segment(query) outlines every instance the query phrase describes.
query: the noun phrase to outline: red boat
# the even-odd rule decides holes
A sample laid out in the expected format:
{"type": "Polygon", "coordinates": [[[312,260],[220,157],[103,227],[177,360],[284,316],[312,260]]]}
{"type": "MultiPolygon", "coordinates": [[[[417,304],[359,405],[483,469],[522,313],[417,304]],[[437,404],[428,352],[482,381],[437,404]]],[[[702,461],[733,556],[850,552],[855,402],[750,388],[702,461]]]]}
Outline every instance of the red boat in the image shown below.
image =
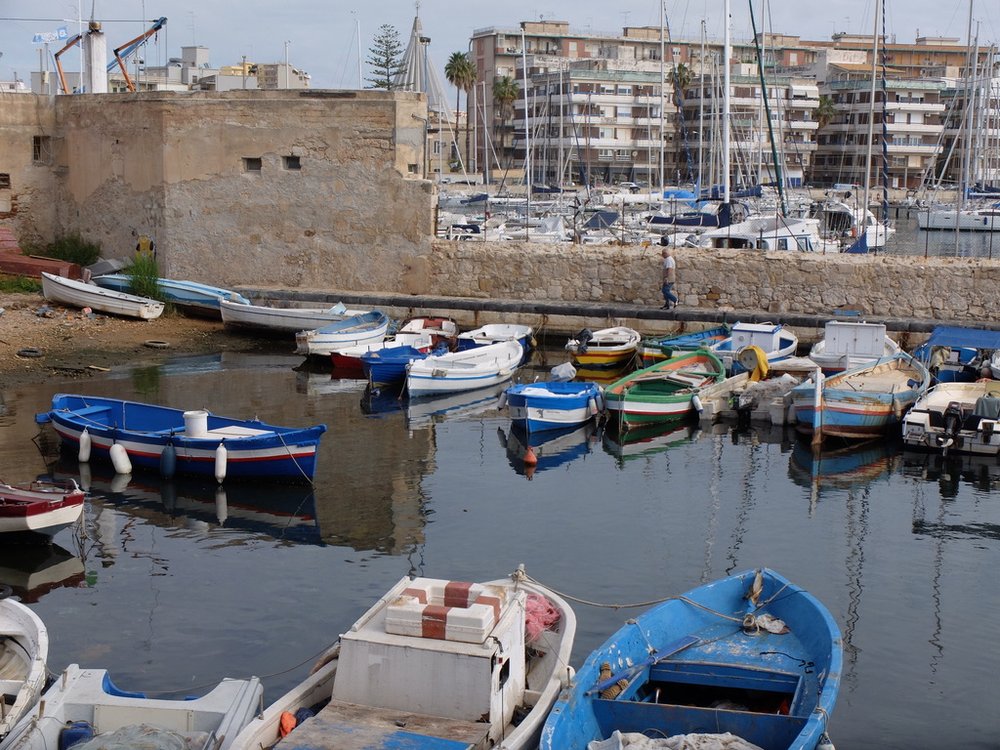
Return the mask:
{"type": "Polygon", "coordinates": [[[16,533],[30,532],[50,536],[78,521],[83,513],[84,492],[74,482],[72,488],[36,483],[25,486],[16,486],[0,483],[0,533],[16,533]]]}

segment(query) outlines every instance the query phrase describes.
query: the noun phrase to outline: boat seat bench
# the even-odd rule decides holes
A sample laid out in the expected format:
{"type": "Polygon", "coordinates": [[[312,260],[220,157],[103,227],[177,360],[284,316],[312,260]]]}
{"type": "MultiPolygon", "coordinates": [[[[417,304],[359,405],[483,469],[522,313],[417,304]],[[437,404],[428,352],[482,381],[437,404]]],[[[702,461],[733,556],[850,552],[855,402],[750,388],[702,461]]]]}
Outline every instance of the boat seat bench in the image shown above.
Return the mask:
{"type": "Polygon", "coordinates": [[[67,410],[67,413],[72,416],[81,417],[92,417],[101,414],[110,413],[110,407],[102,405],[95,405],[76,410],[67,410]]]}

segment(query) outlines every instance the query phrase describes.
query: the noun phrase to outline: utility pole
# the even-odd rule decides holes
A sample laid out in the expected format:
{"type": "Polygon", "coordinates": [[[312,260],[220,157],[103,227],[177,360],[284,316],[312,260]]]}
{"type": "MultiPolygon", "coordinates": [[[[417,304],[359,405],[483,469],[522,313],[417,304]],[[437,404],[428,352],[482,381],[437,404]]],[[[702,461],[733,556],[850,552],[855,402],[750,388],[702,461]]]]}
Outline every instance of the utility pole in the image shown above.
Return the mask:
{"type": "Polygon", "coordinates": [[[284,76],[285,80],[284,84],[284,88],[289,88],[289,74],[288,51],[289,39],[284,42],[284,76]]]}
{"type": "Polygon", "coordinates": [[[246,65],[246,55],[242,55],[242,89],[246,89],[247,66],[246,65]]]}

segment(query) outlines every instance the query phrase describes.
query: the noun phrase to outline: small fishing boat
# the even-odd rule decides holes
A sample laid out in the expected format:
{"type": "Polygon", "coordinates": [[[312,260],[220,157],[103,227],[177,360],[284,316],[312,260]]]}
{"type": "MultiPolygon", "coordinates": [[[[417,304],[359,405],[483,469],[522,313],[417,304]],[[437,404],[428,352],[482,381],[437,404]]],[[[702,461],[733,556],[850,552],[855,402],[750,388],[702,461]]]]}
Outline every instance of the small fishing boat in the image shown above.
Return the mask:
{"type": "Polygon", "coordinates": [[[329,357],[332,352],[349,347],[361,346],[379,343],[385,339],[390,321],[387,315],[380,311],[370,311],[348,317],[311,330],[304,330],[296,333],[296,354],[321,357],[329,357]]]}
{"type": "MultiPolygon", "coordinates": [[[[672,596],[627,623],[587,657],[568,688],[562,692],[543,728],[539,750],[584,750],[590,742],[610,739],[618,733],[640,733],[648,738],[663,738],[662,744],[649,739],[643,747],[682,747],[680,735],[695,734],[721,735],[730,734],[766,750],[815,748],[824,738],[840,685],[843,647],[839,628],[826,608],[815,597],[770,569],[750,570],[700,586],[680,596],[672,596]]],[[[621,747],[607,742],[602,748],[621,747]]]]}
{"type": "Polygon", "coordinates": [[[534,750],[544,721],[567,676],[576,623],[572,608],[555,593],[529,580],[520,569],[509,578],[478,584],[420,577],[401,579],[359,619],[319,661],[312,674],[247,725],[232,742],[232,750],[258,750],[276,743],[282,716],[324,703],[315,715],[293,728],[279,747],[335,747],[345,750],[368,748],[496,748],[500,750],[534,750]]]}
{"type": "Polygon", "coordinates": [[[655,337],[646,337],[641,340],[639,350],[641,365],[645,367],[670,358],[681,351],[687,351],[713,345],[722,341],[731,335],[731,326],[723,324],[700,331],[674,334],[655,337]]]}
{"type": "Polygon", "coordinates": [[[0,714],[0,744],[6,747],[2,740],[11,730],[36,704],[45,686],[47,677],[48,639],[47,628],[41,620],[30,608],[9,597],[11,589],[0,585],[0,686],[2,694],[2,710],[0,714]]]}
{"type": "Polygon", "coordinates": [[[886,328],[884,324],[848,321],[829,321],[825,324],[824,338],[815,343],[809,352],[809,358],[819,365],[825,374],[830,375],[870,363],[884,357],[889,357],[900,351],[899,344],[886,335],[886,328]]]}
{"type": "Polygon", "coordinates": [[[41,272],[43,296],[48,300],[81,308],[87,308],[121,316],[149,320],[158,318],[163,312],[164,306],[162,302],[147,298],[110,290],[93,284],[62,277],[46,272],[41,272]]]}
{"type": "Polygon", "coordinates": [[[113,683],[105,669],[83,669],[71,663],[41,697],[38,710],[21,718],[2,743],[3,750],[50,750],[62,748],[99,736],[106,738],[108,747],[184,747],[226,750],[231,747],[236,736],[259,711],[263,692],[259,678],[225,679],[205,695],[195,698],[171,700],[146,697],[144,693],[123,691],[113,683]]]}
{"type": "Polygon", "coordinates": [[[564,348],[571,354],[572,360],[577,366],[587,368],[615,368],[623,366],[634,357],[641,340],[640,334],[633,329],[621,325],[592,332],[588,329],[584,329],[568,341],[564,348]]]}
{"type": "Polygon", "coordinates": [[[979,378],[1000,375],[1000,367],[995,374],[990,368],[993,361],[1000,363],[996,352],[1000,351],[1000,331],[985,329],[954,326],[937,326],[926,341],[913,350],[913,356],[929,369],[935,382],[973,382],[979,378]]]}
{"type": "Polygon", "coordinates": [[[18,533],[29,532],[51,537],[63,529],[76,523],[82,515],[84,502],[84,493],[75,483],[70,487],[59,487],[49,484],[35,482],[25,486],[16,486],[0,483],[0,533],[18,533]]]}
{"type": "Polygon", "coordinates": [[[952,453],[997,456],[1000,452],[1000,380],[984,380],[972,383],[960,382],[944,382],[934,386],[919,397],[903,418],[902,430],[904,444],[909,447],[952,453]]]}
{"type": "Polygon", "coordinates": [[[348,309],[341,303],[328,308],[320,308],[272,307],[268,306],[240,304],[226,300],[220,300],[220,309],[223,322],[227,327],[246,328],[279,334],[292,333],[317,328],[361,314],[367,311],[348,309]]]}
{"type": "Polygon", "coordinates": [[[406,384],[410,397],[479,389],[508,381],[519,366],[523,356],[523,348],[515,338],[497,343],[481,345],[471,349],[463,350],[412,361],[407,366],[406,384]]]}
{"type": "Polygon", "coordinates": [[[680,353],[669,359],[625,376],[605,389],[605,400],[610,422],[627,427],[647,423],[675,419],[701,411],[698,395],[701,388],[720,382],[727,376],[722,361],[707,348],[680,353]]]}
{"type": "Polygon", "coordinates": [[[795,409],[796,428],[801,431],[813,434],[819,428],[821,434],[853,439],[866,438],[887,433],[901,422],[905,413],[927,389],[930,383],[930,374],[922,364],[907,354],[901,352],[893,356],[879,360],[875,363],[844,371],[823,380],[818,399],[815,376],[791,389],[791,399],[795,409]]]}
{"type": "Polygon", "coordinates": [[[758,347],[764,354],[769,364],[794,356],[799,341],[796,335],[781,324],[765,323],[756,324],[738,322],[733,326],[729,337],[708,347],[721,359],[728,373],[732,375],[746,371],[737,358],[738,353],[746,347],[758,347]]]}
{"type": "Polygon", "coordinates": [[[501,397],[500,409],[507,405],[513,424],[531,432],[563,428],[580,425],[592,419],[603,411],[603,398],[600,386],[595,383],[583,382],[540,381],[531,383],[523,383],[510,386],[501,397]]]}
{"type": "MultiPolygon", "coordinates": [[[[165,301],[194,314],[217,318],[221,318],[220,300],[224,299],[237,304],[249,305],[251,301],[237,292],[192,281],[160,278],[156,281],[165,301]]],[[[118,273],[110,273],[94,277],[91,282],[103,288],[124,293],[131,293],[131,278],[128,274],[118,273]]]]}
{"type": "Polygon", "coordinates": [[[424,359],[432,353],[440,355],[449,352],[445,344],[439,344],[436,348],[432,348],[432,339],[426,335],[401,334],[393,341],[381,347],[374,347],[369,351],[360,355],[359,359],[363,374],[374,387],[402,385],[406,378],[406,368],[411,361],[424,359]]]}
{"type": "Polygon", "coordinates": [[[460,351],[466,350],[479,346],[493,344],[505,341],[516,340],[521,344],[524,352],[529,351],[534,344],[533,339],[533,330],[531,326],[514,324],[487,324],[476,329],[458,334],[456,341],[456,349],[460,351]]]}
{"type": "Polygon", "coordinates": [[[38,423],[51,423],[60,437],[63,450],[76,452],[80,461],[85,463],[92,457],[111,462],[118,473],[129,474],[132,466],[160,471],[162,475],[187,474],[214,476],[220,483],[227,475],[236,478],[265,478],[313,481],[320,438],[327,428],[322,424],[305,428],[279,427],[256,420],[244,420],[218,416],[204,410],[183,410],[151,404],[85,395],[55,394],[50,411],[35,415],[38,423]]]}

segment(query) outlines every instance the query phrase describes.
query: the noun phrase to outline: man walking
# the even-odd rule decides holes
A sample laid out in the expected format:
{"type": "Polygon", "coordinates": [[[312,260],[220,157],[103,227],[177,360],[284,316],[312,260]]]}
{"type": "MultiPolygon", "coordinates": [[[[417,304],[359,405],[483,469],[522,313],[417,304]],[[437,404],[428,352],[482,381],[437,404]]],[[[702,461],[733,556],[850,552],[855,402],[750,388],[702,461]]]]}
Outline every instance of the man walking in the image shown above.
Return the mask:
{"type": "Polygon", "coordinates": [[[677,306],[678,298],[672,291],[676,281],[676,264],[671,248],[665,247],[662,251],[662,293],[664,300],[664,304],[661,309],[670,309],[677,306]]]}

